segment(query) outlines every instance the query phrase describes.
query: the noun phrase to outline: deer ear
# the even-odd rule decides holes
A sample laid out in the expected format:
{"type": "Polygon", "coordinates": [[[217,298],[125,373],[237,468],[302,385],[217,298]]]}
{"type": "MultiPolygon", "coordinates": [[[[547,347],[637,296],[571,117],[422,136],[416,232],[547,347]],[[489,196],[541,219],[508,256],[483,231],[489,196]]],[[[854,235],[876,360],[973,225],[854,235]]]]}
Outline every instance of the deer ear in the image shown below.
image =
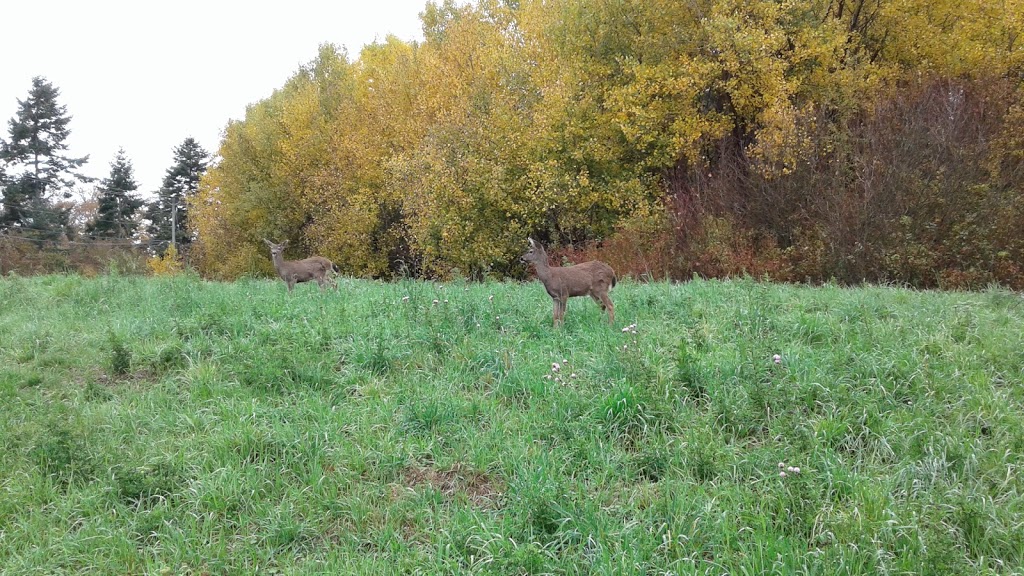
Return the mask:
{"type": "Polygon", "coordinates": [[[536,242],[531,238],[533,237],[528,237],[528,240],[531,247],[535,247],[536,246],[536,242]]]}
{"type": "Polygon", "coordinates": [[[272,246],[273,245],[270,241],[265,238],[263,238],[263,242],[268,246],[272,246]]]}

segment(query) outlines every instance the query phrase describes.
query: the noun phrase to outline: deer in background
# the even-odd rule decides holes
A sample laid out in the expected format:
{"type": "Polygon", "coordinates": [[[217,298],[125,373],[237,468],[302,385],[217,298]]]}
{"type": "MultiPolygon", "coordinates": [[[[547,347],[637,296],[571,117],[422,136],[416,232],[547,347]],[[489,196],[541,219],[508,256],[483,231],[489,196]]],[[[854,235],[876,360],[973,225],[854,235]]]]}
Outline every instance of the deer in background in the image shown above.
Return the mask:
{"type": "Polygon", "coordinates": [[[522,261],[534,266],[538,278],[543,284],[553,303],[554,326],[562,325],[568,298],[589,295],[608,313],[610,323],[614,325],[614,306],[608,295],[610,288],[616,285],[616,277],[614,271],[608,264],[596,260],[566,267],[549,267],[546,250],[532,238],[528,238],[530,249],[521,257],[522,261]]]}
{"type": "Polygon", "coordinates": [[[320,285],[320,290],[324,291],[325,285],[329,283],[336,288],[336,284],[327,276],[331,272],[337,272],[338,268],[329,259],[318,256],[314,256],[301,260],[291,261],[283,259],[283,253],[288,244],[287,239],[280,244],[276,244],[264,238],[263,240],[270,249],[273,263],[276,271],[281,279],[286,282],[289,292],[291,292],[295,284],[314,280],[320,285]]]}

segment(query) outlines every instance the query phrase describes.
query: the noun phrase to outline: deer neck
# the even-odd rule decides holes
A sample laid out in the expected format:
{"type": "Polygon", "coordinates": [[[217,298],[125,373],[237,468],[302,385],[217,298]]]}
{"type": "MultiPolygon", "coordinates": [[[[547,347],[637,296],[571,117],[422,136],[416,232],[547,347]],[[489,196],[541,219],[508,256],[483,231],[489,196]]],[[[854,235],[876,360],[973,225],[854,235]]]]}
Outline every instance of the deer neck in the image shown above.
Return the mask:
{"type": "Polygon", "coordinates": [[[550,278],[551,274],[551,269],[547,261],[546,254],[545,257],[534,262],[537,277],[543,282],[550,278]]]}

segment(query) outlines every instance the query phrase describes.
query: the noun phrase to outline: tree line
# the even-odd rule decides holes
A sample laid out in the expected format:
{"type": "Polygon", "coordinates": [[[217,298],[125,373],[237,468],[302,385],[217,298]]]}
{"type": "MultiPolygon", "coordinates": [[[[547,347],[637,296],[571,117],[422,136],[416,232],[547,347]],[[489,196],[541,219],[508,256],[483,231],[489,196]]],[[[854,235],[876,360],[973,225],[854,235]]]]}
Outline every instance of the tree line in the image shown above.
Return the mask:
{"type": "Polygon", "coordinates": [[[331,258],[350,274],[371,277],[521,275],[525,237],[561,247],[556,256],[598,256],[622,273],[677,278],[750,274],[784,280],[890,281],[925,286],[1024,285],[1022,222],[1024,178],[1024,53],[1022,0],[995,2],[940,0],[479,0],[474,3],[429,2],[421,15],[425,39],[410,43],[391,37],[362,49],[356,58],[329,44],[274,92],[227,126],[219,156],[190,203],[197,265],[208,276],[226,278],[271,272],[260,238],[271,237],[331,258]]]}
{"type": "Polygon", "coordinates": [[[204,150],[185,140],[153,203],[139,206],[126,154],[114,158],[110,176],[96,185],[96,208],[88,218],[68,217],[62,190],[84,183],[78,171],[85,159],[62,156],[61,122],[48,132],[55,141],[27,153],[33,109],[65,117],[45,81],[38,78],[2,144],[4,203],[0,233],[168,240],[175,206],[182,240],[192,243],[192,263],[207,277],[227,279],[273,273],[261,239],[288,240],[294,254],[322,253],[354,277],[520,277],[526,270],[519,259],[529,235],[554,249],[555,259],[601,258],[623,275],[680,279],[748,274],[786,281],[894,282],[926,287],[1024,286],[1024,0],[800,0],[479,0],[469,3],[428,2],[421,14],[423,41],[407,42],[391,37],[363,48],[356,57],[327,44],[279,88],[227,125],[213,166],[204,150]]]}
{"type": "Polygon", "coordinates": [[[82,169],[90,157],[72,157],[67,153],[71,119],[66,106],[59,103],[60,90],[43,77],[34,77],[26,99],[18,99],[18,111],[8,122],[7,138],[0,138],[0,189],[3,193],[0,208],[0,234],[5,238],[40,246],[72,243],[115,246],[141,246],[161,254],[168,247],[174,232],[178,232],[176,241],[186,246],[193,240],[189,233],[187,196],[198,191],[199,182],[209,163],[209,154],[191,137],[173,149],[173,162],[166,172],[160,188],[147,200],[140,195],[132,163],[124,149],[120,149],[110,163],[109,175],[97,181],[83,174],[82,169]],[[86,197],[76,201],[75,191],[86,197]]]}

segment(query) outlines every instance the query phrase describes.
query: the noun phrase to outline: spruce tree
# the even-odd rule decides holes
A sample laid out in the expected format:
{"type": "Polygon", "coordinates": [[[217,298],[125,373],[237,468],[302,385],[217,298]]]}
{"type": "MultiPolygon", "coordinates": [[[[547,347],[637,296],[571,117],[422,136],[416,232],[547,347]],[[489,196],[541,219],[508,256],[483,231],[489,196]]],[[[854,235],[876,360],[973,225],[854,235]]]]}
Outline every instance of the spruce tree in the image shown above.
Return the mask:
{"type": "Polygon", "coordinates": [[[145,203],[134,193],[139,187],[134,178],[134,170],[131,161],[127,158],[124,149],[120,149],[111,164],[110,175],[100,183],[96,218],[86,226],[86,233],[93,238],[110,238],[125,239],[132,238],[139,224],[135,217],[137,212],[145,203]]]}
{"type": "Polygon", "coordinates": [[[68,126],[71,119],[67,114],[66,106],[58,105],[59,90],[42,77],[35,77],[27,99],[18,101],[18,112],[8,123],[9,140],[0,142],[0,161],[6,166],[0,185],[3,189],[0,217],[0,231],[16,228],[32,231],[32,235],[41,238],[55,238],[69,228],[69,216],[66,209],[59,208],[53,200],[62,192],[64,198],[70,197],[71,186],[92,180],[78,171],[88,161],[88,157],[72,158],[63,153],[68,149],[66,141],[70,133],[68,126]]]}
{"type": "Polygon", "coordinates": [[[199,182],[209,163],[209,153],[198,144],[192,137],[184,139],[182,144],[174,148],[174,164],[166,171],[161,187],[157,193],[157,198],[147,207],[146,218],[151,221],[148,231],[154,244],[162,248],[172,239],[172,215],[176,226],[176,242],[187,246],[192,238],[186,231],[188,225],[186,199],[198,190],[199,182]]]}

